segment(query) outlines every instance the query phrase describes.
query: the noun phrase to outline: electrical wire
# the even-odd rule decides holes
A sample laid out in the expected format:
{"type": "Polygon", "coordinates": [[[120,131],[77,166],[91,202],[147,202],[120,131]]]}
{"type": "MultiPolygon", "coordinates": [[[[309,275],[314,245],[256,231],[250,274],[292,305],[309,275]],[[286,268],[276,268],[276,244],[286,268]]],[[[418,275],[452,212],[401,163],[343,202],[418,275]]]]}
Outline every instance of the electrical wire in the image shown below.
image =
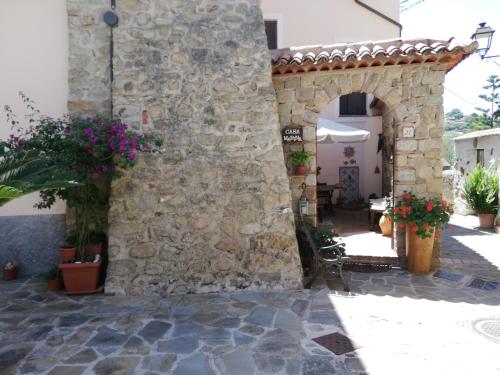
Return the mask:
{"type": "Polygon", "coordinates": [[[479,106],[479,104],[477,103],[475,104],[469,101],[458,94],[449,89],[448,87],[444,86],[445,90],[446,90],[453,95],[458,98],[462,100],[463,102],[468,104],[474,107],[475,108],[479,106]]]}

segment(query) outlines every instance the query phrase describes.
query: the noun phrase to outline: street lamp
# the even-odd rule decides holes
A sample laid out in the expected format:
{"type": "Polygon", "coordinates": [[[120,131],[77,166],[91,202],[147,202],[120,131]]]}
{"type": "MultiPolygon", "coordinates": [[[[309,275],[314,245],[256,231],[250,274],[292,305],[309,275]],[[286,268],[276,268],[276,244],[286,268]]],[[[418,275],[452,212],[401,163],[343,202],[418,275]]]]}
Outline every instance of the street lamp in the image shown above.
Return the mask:
{"type": "Polygon", "coordinates": [[[492,39],[495,31],[483,21],[476,30],[474,34],[472,34],[471,39],[477,41],[479,46],[476,52],[480,55],[481,59],[488,58],[500,57],[500,55],[490,56],[486,56],[486,55],[491,47],[492,39]]]}

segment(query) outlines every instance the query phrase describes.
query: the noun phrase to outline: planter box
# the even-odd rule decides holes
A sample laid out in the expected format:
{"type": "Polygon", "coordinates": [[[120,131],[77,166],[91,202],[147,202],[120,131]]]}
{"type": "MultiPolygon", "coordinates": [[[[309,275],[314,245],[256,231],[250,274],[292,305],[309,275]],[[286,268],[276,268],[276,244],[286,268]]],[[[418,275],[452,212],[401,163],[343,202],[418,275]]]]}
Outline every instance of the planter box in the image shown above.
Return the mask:
{"type": "Polygon", "coordinates": [[[77,263],[61,264],[58,266],[62,273],[65,289],[67,294],[86,294],[95,293],[97,290],[99,280],[101,264],[101,261],[94,263],[77,263]]]}

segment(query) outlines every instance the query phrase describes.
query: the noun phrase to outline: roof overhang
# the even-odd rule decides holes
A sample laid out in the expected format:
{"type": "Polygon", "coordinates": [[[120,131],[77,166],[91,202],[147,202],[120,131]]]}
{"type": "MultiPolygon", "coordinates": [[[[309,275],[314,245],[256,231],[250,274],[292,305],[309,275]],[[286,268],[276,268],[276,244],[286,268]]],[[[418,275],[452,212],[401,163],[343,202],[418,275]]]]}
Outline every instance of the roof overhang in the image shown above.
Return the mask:
{"type": "Polygon", "coordinates": [[[491,136],[500,136],[500,128],[491,128],[493,129],[488,129],[467,133],[453,138],[454,141],[469,140],[471,139],[484,137],[491,136]]]}
{"type": "Polygon", "coordinates": [[[448,41],[443,41],[428,39],[405,40],[399,39],[363,42],[350,44],[338,44],[327,46],[313,46],[295,47],[275,50],[271,50],[272,71],[274,75],[293,73],[301,73],[313,71],[325,71],[383,66],[437,63],[446,65],[447,73],[459,63],[474,52],[478,46],[477,42],[473,42],[467,45],[454,43],[453,38],[448,41]]]}

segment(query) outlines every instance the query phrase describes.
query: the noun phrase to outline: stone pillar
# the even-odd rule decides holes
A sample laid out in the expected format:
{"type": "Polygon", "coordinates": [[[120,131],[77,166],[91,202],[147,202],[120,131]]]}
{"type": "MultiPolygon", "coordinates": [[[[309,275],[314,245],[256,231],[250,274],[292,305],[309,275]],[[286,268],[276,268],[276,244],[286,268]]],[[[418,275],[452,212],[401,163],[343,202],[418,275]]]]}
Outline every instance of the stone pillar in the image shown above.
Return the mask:
{"type": "MultiPolygon", "coordinates": [[[[109,265],[105,291],[118,294],[159,294],[269,288],[302,288],[302,274],[295,233],[290,191],[283,157],[275,94],[272,86],[270,65],[262,14],[257,0],[220,0],[216,1],[172,0],[117,1],[116,12],[121,22],[114,30],[115,43],[113,101],[115,114],[134,127],[165,138],[164,155],[147,155],[122,178],[113,183],[109,216],[109,265]]],[[[71,40],[71,101],[92,111],[105,108],[108,30],[100,20],[109,2],[70,0],[71,40]]]]}

